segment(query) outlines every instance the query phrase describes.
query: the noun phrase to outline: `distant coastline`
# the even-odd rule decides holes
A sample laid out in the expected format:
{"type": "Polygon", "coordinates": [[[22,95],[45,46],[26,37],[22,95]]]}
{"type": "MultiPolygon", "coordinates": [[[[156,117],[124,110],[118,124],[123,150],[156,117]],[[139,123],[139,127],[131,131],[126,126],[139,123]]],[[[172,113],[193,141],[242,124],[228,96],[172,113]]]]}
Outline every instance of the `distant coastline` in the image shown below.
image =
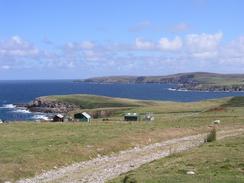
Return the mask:
{"type": "Polygon", "coordinates": [[[168,88],[169,91],[186,92],[214,92],[219,93],[217,92],[221,93],[225,92],[223,93],[228,93],[235,92],[240,93],[244,92],[244,90],[236,91],[231,91],[217,90],[212,90],[214,91],[210,90],[195,90],[181,89],[172,88],[168,88]]]}
{"type": "Polygon", "coordinates": [[[177,91],[187,91],[218,92],[244,92],[244,74],[221,74],[202,72],[196,72],[192,73],[181,73],[172,75],[162,76],[114,76],[100,77],[90,78],[82,80],[77,80],[73,82],[81,82],[101,84],[113,84],[117,83],[122,84],[146,84],[150,83],[150,84],[154,83],[163,84],[174,84],[178,87],[170,89],[177,91]]]}

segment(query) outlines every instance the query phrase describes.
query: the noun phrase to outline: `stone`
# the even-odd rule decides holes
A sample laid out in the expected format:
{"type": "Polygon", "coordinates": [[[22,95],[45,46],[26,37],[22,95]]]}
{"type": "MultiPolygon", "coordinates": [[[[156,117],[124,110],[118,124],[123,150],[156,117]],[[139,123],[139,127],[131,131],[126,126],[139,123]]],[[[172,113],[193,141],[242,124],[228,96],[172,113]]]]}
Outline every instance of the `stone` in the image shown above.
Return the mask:
{"type": "Polygon", "coordinates": [[[195,172],[193,171],[187,171],[187,175],[195,175],[195,172]]]}

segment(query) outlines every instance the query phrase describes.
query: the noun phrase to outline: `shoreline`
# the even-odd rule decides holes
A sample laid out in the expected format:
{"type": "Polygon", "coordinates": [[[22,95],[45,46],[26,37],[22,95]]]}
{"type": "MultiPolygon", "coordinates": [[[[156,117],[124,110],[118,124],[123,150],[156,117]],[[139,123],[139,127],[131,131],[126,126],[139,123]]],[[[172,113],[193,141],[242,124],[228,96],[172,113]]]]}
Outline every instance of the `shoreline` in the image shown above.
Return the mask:
{"type": "Polygon", "coordinates": [[[46,121],[50,120],[49,117],[48,113],[36,112],[34,112],[30,110],[26,107],[23,107],[23,104],[19,105],[20,104],[2,104],[4,105],[0,106],[0,113],[1,111],[1,110],[11,114],[15,116],[25,116],[27,117],[16,119],[9,119],[2,117],[0,119],[3,120],[7,122],[12,122],[27,121],[35,122],[42,121],[46,121]]]}
{"type": "Polygon", "coordinates": [[[209,90],[195,90],[185,89],[181,89],[169,88],[166,90],[170,91],[185,92],[206,92],[210,93],[208,92],[219,93],[244,93],[244,89],[243,91],[226,91],[222,90],[224,91],[214,90],[215,91],[209,90]]]}

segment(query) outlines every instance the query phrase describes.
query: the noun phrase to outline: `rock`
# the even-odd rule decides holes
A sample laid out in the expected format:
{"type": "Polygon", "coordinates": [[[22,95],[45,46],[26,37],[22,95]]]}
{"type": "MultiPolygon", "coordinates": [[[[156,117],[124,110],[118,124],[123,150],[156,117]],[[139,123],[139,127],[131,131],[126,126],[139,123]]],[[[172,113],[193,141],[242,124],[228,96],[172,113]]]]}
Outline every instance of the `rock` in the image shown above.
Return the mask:
{"type": "Polygon", "coordinates": [[[193,171],[187,171],[187,173],[185,174],[190,175],[195,175],[195,172],[193,171]]]}
{"type": "Polygon", "coordinates": [[[216,120],[212,123],[216,124],[220,124],[221,121],[220,120],[216,120]]]}
{"type": "Polygon", "coordinates": [[[52,113],[66,113],[71,111],[79,107],[73,104],[62,102],[57,101],[53,100],[49,100],[44,97],[40,97],[38,98],[37,98],[30,103],[26,105],[27,109],[31,111],[31,112],[35,112],[52,113]]]}

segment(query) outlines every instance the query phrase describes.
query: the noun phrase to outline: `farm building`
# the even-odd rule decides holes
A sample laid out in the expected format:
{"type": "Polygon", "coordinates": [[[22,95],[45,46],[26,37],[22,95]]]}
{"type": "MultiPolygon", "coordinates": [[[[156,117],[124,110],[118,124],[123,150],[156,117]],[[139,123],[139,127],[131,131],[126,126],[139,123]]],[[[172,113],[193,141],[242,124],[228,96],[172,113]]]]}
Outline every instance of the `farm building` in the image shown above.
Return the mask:
{"type": "Polygon", "coordinates": [[[74,114],[74,119],[81,121],[88,122],[90,122],[91,118],[91,117],[88,113],[84,112],[80,113],[78,113],[74,114]]]}
{"type": "Polygon", "coordinates": [[[63,122],[64,120],[64,116],[62,114],[58,114],[53,117],[53,122],[63,122]]]}
{"type": "Polygon", "coordinates": [[[140,120],[140,116],[136,113],[128,113],[124,115],[124,120],[127,121],[139,121],[140,120]]]}

